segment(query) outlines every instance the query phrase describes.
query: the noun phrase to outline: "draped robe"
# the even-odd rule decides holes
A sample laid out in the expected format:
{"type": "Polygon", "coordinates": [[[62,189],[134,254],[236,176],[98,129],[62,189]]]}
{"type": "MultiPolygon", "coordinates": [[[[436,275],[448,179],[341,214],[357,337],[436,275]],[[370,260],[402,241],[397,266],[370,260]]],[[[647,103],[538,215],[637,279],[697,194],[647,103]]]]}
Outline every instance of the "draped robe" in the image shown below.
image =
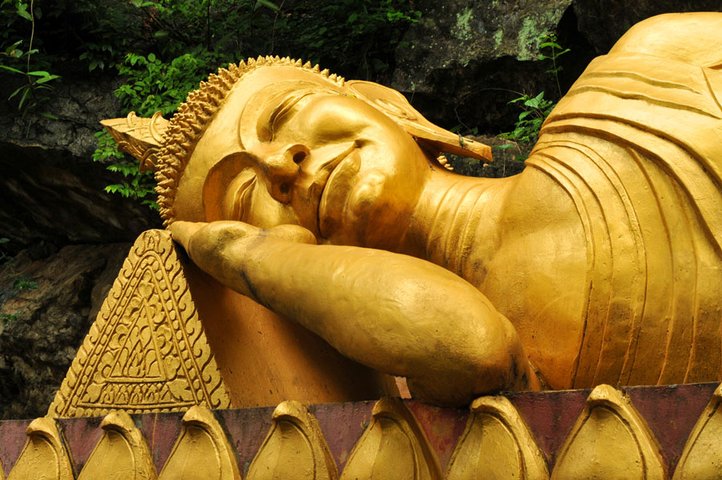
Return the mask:
{"type": "Polygon", "coordinates": [[[601,383],[620,384],[660,384],[720,380],[722,371],[722,71],[658,56],[624,52],[596,58],[546,120],[538,142],[526,166],[544,172],[565,190],[573,202],[583,227],[587,246],[586,304],[583,313],[584,326],[578,356],[575,360],[572,385],[582,387],[601,383]]]}

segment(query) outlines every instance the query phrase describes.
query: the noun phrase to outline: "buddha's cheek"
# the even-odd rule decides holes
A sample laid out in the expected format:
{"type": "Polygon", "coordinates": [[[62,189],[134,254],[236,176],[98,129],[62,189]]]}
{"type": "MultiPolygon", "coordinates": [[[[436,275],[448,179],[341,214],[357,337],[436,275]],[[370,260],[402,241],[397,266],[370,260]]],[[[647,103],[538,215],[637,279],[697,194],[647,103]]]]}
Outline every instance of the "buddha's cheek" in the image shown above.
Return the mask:
{"type": "Polygon", "coordinates": [[[350,226],[354,226],[354,230],[358,232],[366,230],[371,222],[378,226],[377,211],[382,210],[379,206],[379,203],[383,203],[385,179],[377,172],[372,172],[363,176],[363,179],[353,186],[345,206],[343,214],[344,223],[350,226]]]}
{"type": "Polygon", "coordinates": [[[394,250],[407,227],[412,204],[402,190],[397,189],[393,179],[388,176],[385,172],[377,170],[366,173],[352,188],[350,194],[347,198],[342,216],[343,226],[347,244],[383,249],[394,250]]]}

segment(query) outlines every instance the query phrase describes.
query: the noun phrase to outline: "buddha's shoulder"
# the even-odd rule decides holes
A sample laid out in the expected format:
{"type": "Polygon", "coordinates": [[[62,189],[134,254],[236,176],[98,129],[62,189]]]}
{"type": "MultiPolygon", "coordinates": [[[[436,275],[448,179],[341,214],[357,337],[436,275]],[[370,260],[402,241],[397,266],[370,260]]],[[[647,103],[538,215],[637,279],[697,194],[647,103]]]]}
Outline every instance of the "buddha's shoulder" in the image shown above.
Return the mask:
{"type": "Polygon", "coordinates": [[[529,165],[524,171],[511,179],[513,184],[504,200],[503,214],[503,222],[507,227],[502,230],[515,237],[532,234],[556,232],[560,233],[569,229],[577,229],[580,225],[578,207],[575,203],[572,186],[564,179],[529,165]]]}

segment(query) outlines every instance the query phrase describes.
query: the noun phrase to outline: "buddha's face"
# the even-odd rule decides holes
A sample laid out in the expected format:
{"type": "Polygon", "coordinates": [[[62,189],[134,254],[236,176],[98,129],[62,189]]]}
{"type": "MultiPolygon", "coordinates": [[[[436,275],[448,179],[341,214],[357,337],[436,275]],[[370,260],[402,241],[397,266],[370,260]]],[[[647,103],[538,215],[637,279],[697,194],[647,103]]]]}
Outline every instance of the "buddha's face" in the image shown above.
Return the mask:
{"type": "MultiPolygon", "coordinates": [[[[179,189],[178,202],[188,202],[190,190],[203,196],[202,211],[188,212],[205,220],[238,220],[262,227],[284,224],[298,224],[314,232],[319,238],[334,244],[361,245],[391,248],[403,235],[429,169],[429,163],[413,138],[388,117],[364,101],[347,94],[344,89],[317,75],[289,67],[270,67],[252,73],[240,81],[196,147],[179,189]]],[[[185,220],[182,205],[176,205],[177,217],[185,220]]]]}

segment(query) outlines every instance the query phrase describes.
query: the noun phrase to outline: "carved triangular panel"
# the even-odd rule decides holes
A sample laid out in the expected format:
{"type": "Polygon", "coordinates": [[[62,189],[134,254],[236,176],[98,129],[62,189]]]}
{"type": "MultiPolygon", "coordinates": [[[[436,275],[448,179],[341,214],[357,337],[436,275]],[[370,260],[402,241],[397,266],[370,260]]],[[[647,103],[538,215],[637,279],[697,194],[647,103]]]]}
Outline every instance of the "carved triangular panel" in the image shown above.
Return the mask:
{"type": "MultiPolygon", "coordinates": [[[[153,381],[168,381],[169,377],[166,373],[161,353],[158,351],[158,347],[152,336],[152,318],[147,305],[141,305],[136,311],[131,311],[131,321],[128,332],[120,338],[114,338],[112,348],[118,353],[109,368],[108,380],[114,382],[153,381]]],[[[148,276],[149,272],[145,271],[143,276],[148,276]]]]}
{"type": "Polygon", "coordinates": [[[50,416],[65,417],[102,415],[119,408],[132,413],[183,411],[194,405],[202,405],[212,408],[229,408],[230,401],[197,313],[179,260],[169,233],[160,229],[145,232],[136,240],[97,317],[75,358],[49,410],[50,416]]]}

